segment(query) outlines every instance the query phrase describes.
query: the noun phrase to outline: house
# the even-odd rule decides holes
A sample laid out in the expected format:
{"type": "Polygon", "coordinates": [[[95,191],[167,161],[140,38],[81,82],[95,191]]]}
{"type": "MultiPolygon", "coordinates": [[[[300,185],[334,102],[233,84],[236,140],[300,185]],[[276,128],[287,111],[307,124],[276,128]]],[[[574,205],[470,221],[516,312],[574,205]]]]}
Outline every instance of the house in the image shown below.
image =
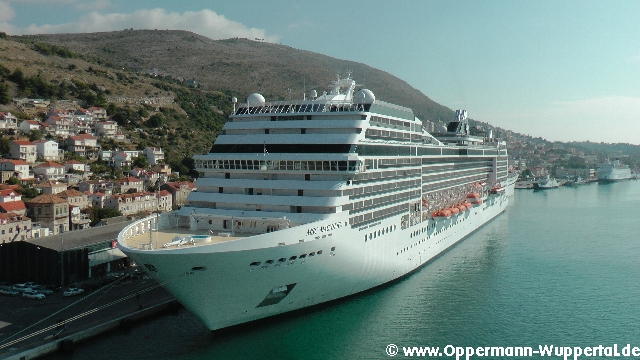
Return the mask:
{"type": "Polygon", "coordinates": [[[64,166],[55,162],[49,161],[40,164],[33,167],[33,172],[35,176],[41,179],[46,180],[57,180],[61,179],[65,177],[65,170],[64,166]]]}
{"type": "Polygon", "coordinates": [[[146,147],[142,152],[142,153],[146,158],[149,165],[153,166],[160,163],[164,162],[164,153],[161,148],[151,147],[146,147]]]}
{"type": "Polygon", "coordinates": [[[88,214],[81,213],[81,209],[75,206],[70,206],[69,210],[70,214],[69,219],[69,227],[71,231],[80,230],[86,229],[90,227],[91,220],[88,214]]]}
{"type": "Polygon", "coordinates": [[[70,136],[65,140],[65,144],[67,151],[74,153],[80,156],[87,157],[94,157],[98,148],[97,139],[89,134],[82,134],[74,136],[70,136]]]}
{"type": "Polygon", "coordinates": [[[58,116],[49,116],[45,122],[48,126],[47,131],[53,135],[60,136],[67,136],[70,134],[71,124],[71,118],[65,118],[58,116]]]}
{"type": "Polygon", "coordinates": [[[172,210],[173,210],[172,203],[172,194],[165,190],[162,190],[155,193],[158,200],[157,211],[164,212],[168,212],[172,210]]]}
{"type": "Polygon", "coordinates": [[[113,164],[114,165],[116,169],[120,169],[123,167],[131,167],[133,158],[137,157],[137,155],[133,156],[132,155],[133,152],[129,152],[121,151],[123,152],[118,152],[114,154],[112,158],[113,164]]]}
{"type": "Polygon", "coordinates": [[[174,208],[178,208],[182,206],[187,204],[187,197],[189,193],[198,189],[195,187],[195,183],[186,181],[184,182],[169,182],[161,185],[160,189],[168,191],[172,196],[172,203],[174,208]]]}
{"type": "Polygon", "coordinates": [[[105,203],[107,199],[111,196],[104,193],[100,192],[93,193],[85,192],[91,205],[90,206],[94,208],[100,208],[100,209],[104,208],[105,203]]]}
{"type": "Polygon", "coordinates": [[[31,238],[31,233],[32,223],[30,218],[26,217],[22,214],[8,212],[10,213],[0,213],[0,243],[25,240],[31,238]]]}
{"type": "Polygon", "coordinates": [[[33,131],[37,130],[41,131],[42,129],[43,124],[36,120],[25,120],[20,123],[20,124],[18,128],[21,132],[25,134],[30,134],[32,130],[33,131]]]}
{"type": "Polygon", "coordinates": [[[70,160],[64,163],[65,171],[67,173],[71,172],[82,173],[87,173],[91,171],[91,169],[89,165],[83,163],[76,160],[70,160]]]}
{"type": "Polygon", "coordinates": [[[121,214],[126,216],[129,215],[141,213],[151,213],[158,210],[158,199],[154,193],[148,193],[138,192],[140,193],[116,194],[106,199],[104,206],[106,208],[111,208],[121,212],[121,214]]]}
{"type": "Polygon", "coordinates": [[[92,115],[93,115],[94,119],[101,120],[105,120],[107,117],[107,113],[105,109],[100,107],[91,107],[87,110],[91,111],[92,115]]]}
{"type": "Polygon", "coordinates": [[[87,192],[93,193],[100,192],[105,193],[109,195],[113,192],[115,185],[113,182],[102,180],[85,180],[79,183],[78,182],[79,191],[86,193],[87,192]]]}
{"type": "Polygon", "coordinates": [[[99,136],[111,137],[115,137],[117,133],[117,130],[118,126],[116,122],[112,121],[101,121],[96,123],[95,123],[94,127],[95,129],[95,133],[99,136]]]}
{"type": "Polygon", "coordinates": [[[84,193],[76,190],[70,189],[61,192],[56,195],[61,198],[67,200],[70,206],[78,207],[81,210],[91,206],[88,196],[84,193]]]}
{"type": "Polygon", "coordinates": [[[9,112],[0,112],[0,129],[13,130],[17,129],[17,118],[9,112]]]}
{"type": "Polygon", "coordinates": [[[33,187],[39,190],[43,194],[55,195],[67,189],[67,184],[57,181],[49,180],[39,184],[35,184],[33,187]]]}
{"type": "Polygon", "coordinates": [[[26,209],[25,204],[22,200],[17,200],[19,201],[5,202],[0,203],[0,213],[14,213],[18,214],[23,215],[26,213],[26,209]]]}
{"type": "MultiPolygon", "coordinates": [[[[8,172],[13,177],[20,179],[29,179],[34,176],[30,173],[30,166],[23,160],[0,159],[0,171],[4,172],[8,172]]],[[[3,177],[4,180],[4,174],[3,177]]]]}
{"type": "Polygon", "coordinates": [[[39,140],[33,141],[36,147],[37,158],[41,158],[47,161],[61,161],[64,157],[64,152],[58,149],[58,143],[52,140],[43,140],[39,140]]]}
{"type": "Polygon", "coordinates": [[[21,201],[21,195],[16,191],[12,189],[8,189],[6,190],[0,190],[0,203],[4,203],[17,201],[21,201]]]}
{"type": "Polygon", "coordinates": [[[69,231],[69,206],[66,200],[51,194],[44,194],[25,202],[29,213],[29,215],[34,222],[39,222],[41,226],[49,228],[53,235],[60,234],[58,233],[69,231]]]}
{"type": "Polygon", "coordinates": [[[117,192],[122,193],[126,193],[132,191],[138,193],[144,191],[144,184],[143,180],[133,177],[128,177],[123,179],[115,181],[117,192]]]}
{"type": "Polygon", "coordinates": [[[25,161],[27,163],[32,164],[36,162],[37,156],[36,146],[31,142],[27,140],[12,140],[10,144],[10,152],[11,158],[25,161]]]}

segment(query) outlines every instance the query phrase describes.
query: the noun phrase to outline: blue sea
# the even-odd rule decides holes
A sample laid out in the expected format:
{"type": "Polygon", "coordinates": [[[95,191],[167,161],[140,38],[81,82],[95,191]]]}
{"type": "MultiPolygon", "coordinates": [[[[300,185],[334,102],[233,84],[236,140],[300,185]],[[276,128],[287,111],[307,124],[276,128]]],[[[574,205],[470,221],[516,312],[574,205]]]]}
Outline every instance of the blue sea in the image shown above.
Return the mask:
{"type": "MultiPolygon", "coordinates": [[[[456,348],[501,347],[507,348],[530,347],[536,352],[542,346],[581,348],[602,346],[601,355],[589,358],[605,358],[606,348],[640,347],[640,181],[609,184],[593,184],[540,191],[518,190],[504,213],[422,268],[400,280],[365,293],[285,317],[278,317],[248,328],[221,336],[214,336],[186,310],[152,319],[123,332],[116,332],[77,346],[72,354],[56,355],[48,359],[350,359],[379,359],[406,358],[402,348],[439,347],[442,360],[456,357],[446,355],[456,348]],[[399,351],[393,358],[386,351],[394,349],[399,351]]],[[[489,358],[525,358],[505,355],[489,358]]],[[[544,358],[534,353],[531,358],[544,358]]]]}

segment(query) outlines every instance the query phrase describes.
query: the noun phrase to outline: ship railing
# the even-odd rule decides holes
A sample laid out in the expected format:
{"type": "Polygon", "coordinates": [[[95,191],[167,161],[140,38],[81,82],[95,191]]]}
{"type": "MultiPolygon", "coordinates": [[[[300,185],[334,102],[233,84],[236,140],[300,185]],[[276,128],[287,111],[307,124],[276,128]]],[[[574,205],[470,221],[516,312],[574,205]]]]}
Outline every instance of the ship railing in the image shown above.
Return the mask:
{"type": "Polygon", "coordinates": [[[148,234],[152,232],[166,229],[183,227],[188,225],[181,222],[180,217],[174,212],[165,213],[153,214],[144,218],[134,221],[123,229],[118,235],[118,243],[128,247],[127,240],[133,237],[143,234],[148,234]]]}

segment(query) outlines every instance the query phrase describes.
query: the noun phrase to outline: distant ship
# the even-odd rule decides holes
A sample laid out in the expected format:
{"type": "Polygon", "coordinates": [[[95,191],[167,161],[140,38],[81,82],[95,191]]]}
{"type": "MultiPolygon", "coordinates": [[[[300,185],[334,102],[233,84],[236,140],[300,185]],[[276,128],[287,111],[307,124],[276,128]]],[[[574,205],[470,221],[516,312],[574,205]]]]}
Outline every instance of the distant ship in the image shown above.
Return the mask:
{"type": "Polygon", "coordinates": [[[627,180],[631,179],[632,175],[629,166],[621,163],[617,159],[612,162],[608,160],[604,163],[598,164],[597,171],[598,177],[598,182],[603,183],[618,181],[627,180]]]}
{"type": "Polygon", "coordinates": [[[169,291],[210,329],[215,330],[307,307],[361,292],[404,276],[432,259],[504,211],[514,190],[517,173],[509,174],[506,142],[470,134],[466,111],[458,111],[455,119],[439,134],[429,134],[411,109],[377,100],[370,89],[356,90],[356,82],[348,77],[334,81],[329,91],[319,95],[313,90],[309,100],[267,102],[261,94],[253,94],[233,112],[208,154],[194,156],[195,166],[200,175],[196,182],[197,190],[188,196],[188,204],[177,211],[150,216],[130,224],[118,235],[118,247],[169,291]]]}
{"type": "Polygon", "coordinates": [[[555,178],[551,178],[549,177],[551,176],[547,175],[542,179],[537,181],[536,185],[535,186],[536,189],[548,189],[557,188],[559,187],[559,183],[557,182],[555,178]]]}

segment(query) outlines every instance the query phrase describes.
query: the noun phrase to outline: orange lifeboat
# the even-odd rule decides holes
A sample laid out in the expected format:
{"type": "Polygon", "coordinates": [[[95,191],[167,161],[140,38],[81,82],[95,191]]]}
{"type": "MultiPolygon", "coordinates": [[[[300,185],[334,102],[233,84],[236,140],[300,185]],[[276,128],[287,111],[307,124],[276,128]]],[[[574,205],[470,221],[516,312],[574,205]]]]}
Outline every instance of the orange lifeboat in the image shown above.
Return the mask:
{"type": "Polygon", "coordinates": [[[478,199],[470,203],[473,204],[474,206],[478,206],[482,204],[482,199],[478,199]]]}
{"type": "Polygon", "coordinates": [[[452,207],[447,209],[450,210],[453,215],[457,215],[460,211],[457,207],[452,207]]]}
{"type": "Polygon", "coordinates": [[[464,204],[460,204],[458,206],[457,204],[457,208],[461,211],[459,212],[463,212],[467,210],[466,206],[464,204]]]}
{"type": "Polygon", "coordinates": [[[474,206],[470,203],[469,202],[465,202],[464,204],[467,209],[469,209],[474,206]]]}
{"type": "Polygon", "coordinates": [[[435,217],[439,216],[438,214],[440,213],[437,211],[435,211],[431,213],[432,218],[435,217]]]}
{"type": "Polygon", "coordinates": [[[471,199],[472,198],[480,198],[480,195],[477,193],[468,193],[466,197],[471,199]]]}
{"type": "Polygon", "coordinates": [[[422,207],[426,207],[427,205],[426,199],[422,198],[422,207]]]}
{"type": "Polygon", "coordinates": [[[450,217],[452,214],[450,210],[451,209],[442,209],[444,210],[440,210],[437,214],[437,216],[442,217],[450,217]]]}

